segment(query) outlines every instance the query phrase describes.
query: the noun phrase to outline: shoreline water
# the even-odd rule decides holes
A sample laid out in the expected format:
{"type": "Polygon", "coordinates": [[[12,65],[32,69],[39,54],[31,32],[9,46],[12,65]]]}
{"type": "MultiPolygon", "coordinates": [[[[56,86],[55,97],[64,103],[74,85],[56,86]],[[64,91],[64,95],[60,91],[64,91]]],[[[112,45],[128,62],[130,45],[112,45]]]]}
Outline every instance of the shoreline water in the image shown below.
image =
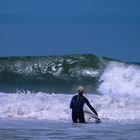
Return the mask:
{"type": "Polygon", "coordinates": [[[39,120],[11,119],[0,119],[0,138],[3,140],[41,140],[66,139],[70,140],[77,139],[85,139],[94,140],[92,139],[99,140],[116,140],[120,139],[127,140],[138,140],[140,135],[139,133],[140,129],[140,122],[135,122],[131,123],[127,122],[128,123],[116,122],[103,122],[99,124],[93,123],[83,124],[79,124],[81,123],[74,124],[70,121],[71,122],[65,121],[55,121],[39,120]]]}

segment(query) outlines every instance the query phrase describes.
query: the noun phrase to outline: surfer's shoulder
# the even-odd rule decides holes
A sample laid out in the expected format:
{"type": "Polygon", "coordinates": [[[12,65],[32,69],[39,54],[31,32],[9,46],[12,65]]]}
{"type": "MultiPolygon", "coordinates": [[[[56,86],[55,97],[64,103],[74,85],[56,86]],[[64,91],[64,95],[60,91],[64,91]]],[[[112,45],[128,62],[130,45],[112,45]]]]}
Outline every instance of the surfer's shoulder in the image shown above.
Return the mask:
{"type": "Polygon", "coordinates": [[[74,95],[73,97],[74,98],[72,99],[77,98],[78,95],[74,95]]]}
{"type": "Polygon", "coordinates": [[[82,97],[87,100],[89,100],[84,96],[82,97]]]}
{"type": "Polygon", "coordinates": [[[83,97],[85,102],[90,102],[88,100],[84,95],[83,97]]]}

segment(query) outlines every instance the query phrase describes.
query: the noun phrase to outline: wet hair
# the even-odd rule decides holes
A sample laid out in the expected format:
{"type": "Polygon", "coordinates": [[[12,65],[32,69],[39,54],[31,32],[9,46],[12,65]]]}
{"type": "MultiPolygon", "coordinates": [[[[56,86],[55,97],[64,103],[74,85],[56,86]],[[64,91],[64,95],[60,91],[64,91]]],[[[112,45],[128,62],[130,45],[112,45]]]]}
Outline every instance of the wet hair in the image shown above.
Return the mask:
{"type": "Polygon", "coordinates": [[[79,86],[77,90],[78,94],[83,94],[84,92],[84,87],[80,86],[79,86]]]}

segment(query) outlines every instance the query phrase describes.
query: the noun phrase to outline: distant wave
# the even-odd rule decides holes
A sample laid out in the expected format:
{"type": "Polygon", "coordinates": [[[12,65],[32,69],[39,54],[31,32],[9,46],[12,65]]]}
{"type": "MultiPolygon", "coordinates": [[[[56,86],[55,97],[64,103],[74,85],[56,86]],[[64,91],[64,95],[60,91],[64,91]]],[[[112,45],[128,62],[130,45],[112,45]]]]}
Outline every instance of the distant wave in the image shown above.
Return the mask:
{"type": "Polygon", "coordinates": [[[139,64],[126,63],[90,54],[84,55],[71,55],[59,56],[37,57],[0,57],[0,92],[16,92],[16,90],[25,90],[23,91],[29,90],[33,92],[40,92],[38,91],[47,92],[52,92],[71,93],[75,92],[78,85],[82,85],[86,87],[86,92],[91,93],[102,94],[111,95],[109,94],[117,95],[140,96],[140,68],[139,64]]]}
{"type": "Polygon", "coordinates": [[[12,89],[19,88],[20,89],[24,88],[32,90],[36,90],[37,87],[39,90],[47,88],[45,89],[47,90],[51,89],[55,91],[60,90],[58,91],[63,91],[63,87],[66,91],[72,91],[73,88],[80,84],[91,87],[94,83],[96,85],[101,74],[105,66],[106,61],[101,57],[98,57],[94,55],[69,55],[67,56],[61,56],[39,57],[14,57],[0,58],[0,81],[1,89],[4,89],[8,84],[8,87],[12,89]]]}

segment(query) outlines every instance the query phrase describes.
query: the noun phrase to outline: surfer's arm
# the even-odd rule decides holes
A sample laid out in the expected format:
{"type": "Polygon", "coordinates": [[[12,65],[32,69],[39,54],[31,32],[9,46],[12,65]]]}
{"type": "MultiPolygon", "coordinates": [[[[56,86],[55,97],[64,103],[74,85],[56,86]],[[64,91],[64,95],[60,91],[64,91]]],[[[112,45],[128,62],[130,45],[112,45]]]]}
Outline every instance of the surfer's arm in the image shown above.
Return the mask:
{"type": "Polygon", "coordinates": [[[89,108],[98,116],[97,112],[96,111],[91,105],[88,100],[87,98],[85,102],[89,108]]]}

